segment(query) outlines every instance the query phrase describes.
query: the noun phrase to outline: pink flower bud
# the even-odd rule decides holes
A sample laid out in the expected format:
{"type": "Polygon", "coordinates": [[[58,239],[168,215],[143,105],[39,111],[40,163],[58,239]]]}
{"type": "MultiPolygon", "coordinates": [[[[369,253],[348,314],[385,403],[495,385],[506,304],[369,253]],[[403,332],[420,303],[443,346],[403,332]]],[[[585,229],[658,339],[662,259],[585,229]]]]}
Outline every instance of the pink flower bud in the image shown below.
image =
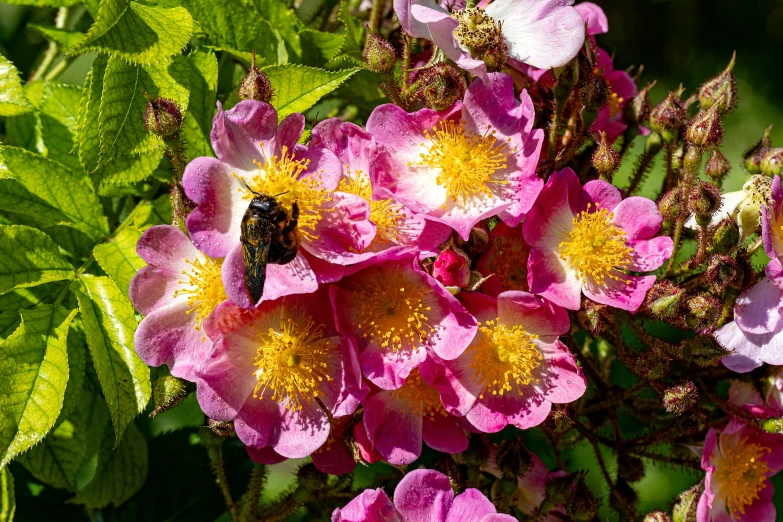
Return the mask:
{"type": "Polygon", "coordinates": [[[470,278],[470,268],[466,257],[451,250],[444,250],[438,257],[434,263],[432,276],[445,286],[466,288],[470,278]]]}
{"type": "Polygon", "coordinates": [[[384,458],[373,448],[364,425],[361,421],[353,426],[353,433],[359,455],[363,461],[369,464],[380,461],[384,458]]]}

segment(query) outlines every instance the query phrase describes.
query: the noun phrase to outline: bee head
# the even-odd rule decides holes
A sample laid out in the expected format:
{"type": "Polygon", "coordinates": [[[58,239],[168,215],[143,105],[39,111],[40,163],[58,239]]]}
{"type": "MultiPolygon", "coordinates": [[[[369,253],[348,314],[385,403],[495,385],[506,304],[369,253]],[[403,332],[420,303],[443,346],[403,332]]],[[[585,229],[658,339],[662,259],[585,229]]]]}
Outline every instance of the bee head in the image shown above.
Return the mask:
{"type": "Polygon", "coordinates": [[[266,195],[258,195],[250,202],[250,208],[271,217],[277,215],[281,210],[280,206],[277,200],[274,196],[266,195]]]}

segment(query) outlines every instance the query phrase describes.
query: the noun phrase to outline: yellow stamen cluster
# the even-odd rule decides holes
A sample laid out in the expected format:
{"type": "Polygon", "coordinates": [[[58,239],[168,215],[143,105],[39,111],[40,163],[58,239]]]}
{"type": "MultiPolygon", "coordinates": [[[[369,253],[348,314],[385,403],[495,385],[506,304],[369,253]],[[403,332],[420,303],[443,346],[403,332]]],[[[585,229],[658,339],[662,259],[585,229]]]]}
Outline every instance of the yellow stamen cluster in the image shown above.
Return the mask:
{"type": "Polygon", "coordinates": [[[518,325],[509,326],[501,324],[495,319],[480,324],[477,340],[469,348],[471,362],[469,367],[473,370],[475,380],[482,385],[481,399],[486,391],[496,396],[512,391],[515,385],[519,387],[537,381],[533,376],[534,370],[540,366],[543,357],[534,343],[538,336],[528,332],[518,325]]]}
{"type": "Polygon", "coordinates": [[[519,290],[528,291],[527,276],[527,263],[529,250],[520,240],[514,241],[507,237],[502,236],[493,239],[493,256],[491,266],[487,267],[488,271],[493,272],[500,281],[504,290],[519,290]]]}
{"type": "Polygon", "coordinates": [[[304,403],[308,404],[321,395],[320,388],[323,382],[333,380],[329,373],[328,366],[331,353],[335,348],[328,339],[323,339],[323,325],[317,326],[310,317],[303,313],[286,313],[284,308],[279,318],[279,323],[269,327],[267,331],[256,334],[259,342],[255,360],[257,383],[254,390],[254,397],[263,398],[268,389],[272,392],[271,398],[281,403],[287,400],[286,409],[294,411],[302,410],[304,403]]]}
{"type": "Polygon", "coordinates": [[[501,25],[491,17],[485,13],[483,9],[475,7],[467,7],[467,8],[453,12],[451,16],[459,22],[459,26],[455,29],[453,34],[459,43],[468,49],[473,53],[479,53],[498,41],[501,37],[501,25]]]}
{"type": "Polygon", "coordinates": [[[187,278],[177,282],[183,288],[178,288],[174,291],[173,298],[182,295],[187,295],[187,301],[190,308],[186,313],[188,314],[195,313],[195,329],[200,330],[206,317],[222,302],[227,299],[221,277],[222,260],[216,260],[205,256],[201,259],[189,260],[184,261],[193,268],[189,270],[183,270],[182,274],[187,278]]]}
{"type": "Polygon", "coordinates": [[[596,203],[596,212],[590,212],[592,204],[588,204],[588,209],[579,213],[572,221],[573,227],[568,239],[559,244],[559,252],[560,258],[567,262],[577,273],[578,277],[585,283],[588,276],[599,285],[603,285],[607,277],[616,280],[621,279],[617,272],[625,269],[630,265],[633,249],[627,245],[625,232],[620,228],[612,223],[613,214],[602,208],[596,203]]]}
{"type": "Polygon", "coordinates": [[[508,145],[510,138],[503,141],[495,138],[496,131],[490,128],[481,136],[465,129],[464,123],[446,120],[431,132],[423,132],[430,144],[421,143],[421,147],[428,147],[426,151],[420,154],[421,161],[417,163],[409,163],[408,166],[427,166],[439,170],[435,182],[446,189],[449,198],[455,202],[463,202],[480,194],[491,195],[490,185],[504,185],[508,183],[506,179],[492,179],[496,172],[507,168],[509,156],[517,152],[508,145]]]}
{"type": "Polygon", "coordinates": [[[425,416],[434,417],[439,414],[444,416],[448,415],[441,402],[440,396],[437,390],[423,381],[419,373],[418,369],[414,369],[409,375],[401,388],[390,392],[391,400],[399,405],[401,404],[403,409],[407,410],[414,416],[425,416]]]}
{"type": "Polygon", "coordinates": [[[622,106],[624,102],[624,98],[617,95],[617,93],[612,92],[610,96],[609,103],[609,111],[610,117],[614,117],[618,115],[622,112],[622,106]]]}
{"type": "Polygon", "coordinates": [[[337,190],[359,196],[368,201],[370,208],[370,221],[377,227],[374,242],[399,244],[400,234],[405,224],[407,216],[403,207],[390,199],[373,200],[372,189],[369,178],[360,171],[356,171],[355,175],[344,178],[340,181],[337,190]]]}
{"type": "Polygon", "coordinates": [[[303,237],[309,241],[317,240],[318,236],[315,232],[316,227],[323,217],[321,208],[323,204],[332,200],[330,192],[322,187],[318,176],[311,176],[300,180],[301,175],[309,166],[309,160],[296,160],[288,152],[287,147],[283,147],[281,156],[264,157],[264,162],[254,161],[258,168],[257,174],[246,180],[247,187],[240,183],[240,190],[243,195],[244,199],[251,200],[256,196],[252,192],[277,196],[281,205],[289,209],[296,200],[300,210],[298,221],[298,227],[303,237]]]}
{"type": "Polygon", "coordinates": [[[737,518],[745,513],[745,509],[758,499],[760,491],[764,488],[769,470],[768,464],[763,458],[771,449],[742,439],[733,447],[722,447],[720,455],[715,457],[715,471],[713,482],[718,487],[716,494],[724,500],[733,518],[737,518]]]}
{"type": "Polygon", "coordinates": [[[431,289],[418,279],[419,275],[397,267],[373,267],[363,270],[361,280],[351,293],[349,300],[352,308],[351,313],[355,325],[366,341],[396,351],[405,349],[410,350],[421,345],[434,330],[429,323],[428,315],[432,308],[429,303],[433,299],[431,289]]]}

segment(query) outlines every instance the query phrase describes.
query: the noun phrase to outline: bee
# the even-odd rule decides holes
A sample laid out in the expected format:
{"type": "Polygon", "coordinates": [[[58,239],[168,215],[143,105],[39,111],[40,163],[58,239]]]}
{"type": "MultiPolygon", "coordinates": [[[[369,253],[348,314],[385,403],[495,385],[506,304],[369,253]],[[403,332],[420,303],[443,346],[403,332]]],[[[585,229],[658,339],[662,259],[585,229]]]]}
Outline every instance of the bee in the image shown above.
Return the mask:
{"type": "Polygon", "coordinates": [[[248,188],[255,196],[250,203],[242,219],[241,226],[241,240],[243,249],[245,286],[254,304],[261,299],[265,282],[267,264],[287,264],[295,258],[301,241],[301,236],[297,228],[299,213],[297,201],[293,202],[290,212],[278,202],[277,197],[281,195],[274,196],[257,193],[248,188]]]}

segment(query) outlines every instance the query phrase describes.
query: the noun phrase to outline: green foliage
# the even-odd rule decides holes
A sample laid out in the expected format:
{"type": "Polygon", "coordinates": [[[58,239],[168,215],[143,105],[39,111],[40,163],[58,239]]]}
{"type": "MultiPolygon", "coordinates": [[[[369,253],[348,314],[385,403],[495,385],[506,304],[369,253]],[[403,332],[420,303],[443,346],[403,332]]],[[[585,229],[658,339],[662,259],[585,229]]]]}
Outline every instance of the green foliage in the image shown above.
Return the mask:
{"type": "Polygon", "coordinates": [[[126,227],[120,231],[108,242],[98,245],[94,248],[93,255],[102,268],[112,279],[123,293],[127,294],[131,278],[146,264],[136,253],[136,244],[142,232],[134,227],[126,227]]]}
{"type": "Polygon", "coordinates": [[[79,287],[73,290],[77,297],[88,345],[99,381],[111,415],[112,422],[116,436],[116,443],[119,444],[125,429],[134,418],[145,409],[151,394],[149,369],[139,358],[133,349],[133,334],[137,325],[134,311],[128,299],[109,278],[86,275],[80,279],[79,287]]]}
{"type": "Polygon", "coordinates": [[[13,458],[38,443],[54,424],[62,407],[68,376],[68,359],[66,342],[69,325],[76,312],[57,305],[44,304],[21,312],[21,326],[0,345],[0,436],[0,447],[2,451],[0,466],[4,466],[13,458]]]}
{"type": "Polygon", "coordinates": [[[48,282],[69,279],[74,276],[72,265],[62,257],[55,243],[45,234],[33,228],[18,226],[0,225],[0,294],[14,289],[34,286],[48,282]]]}
{"type": "Polygon", "coordinates": [[[14,116],[31,111],[32,107],[24,94],[17,70],[11,62],[7,60],[4,56],[0,55],[0,116],[14,116]]]}
{"type": "Polygon", "coordinates": [[[274,106],[277,110],[279,118],[283,119],[289,114],[306,111],[325,95],[335,90],[344,82],[356,73],[360,69],[356,68],[333,71],[329,71],[303,66],[291,64],[267,67],[263,71],[269,78],[275,90],[274,106]]]}
{"type": "Polygon", "coordinates": [[[216,108],[215,100],[218,80],[218,64],[214,51],[207,49],[196,49],[187,57],[190,68],[190,96],[187,113],[183,123],[182,135],[188,147],[186,152],[189,160],[202,156],[214,156],[211,147],[209,137],[216,108]]]}
{"type": "Polygon", "coordinates": [[[85,37],[84,33],[66,30],[51,26],[36,24],[29,24],[28,27],[41,33],[48,40],[56,43],[62,46],[63,49],[68,50],[80,43],[85,37]]]}
{"type": "Polygon", "coordinates": [[[8,468],[3,468],[0,472],[0,522],[11,522],[14,518],[16,506],[15,499],[14,480],[8,468]]]}

